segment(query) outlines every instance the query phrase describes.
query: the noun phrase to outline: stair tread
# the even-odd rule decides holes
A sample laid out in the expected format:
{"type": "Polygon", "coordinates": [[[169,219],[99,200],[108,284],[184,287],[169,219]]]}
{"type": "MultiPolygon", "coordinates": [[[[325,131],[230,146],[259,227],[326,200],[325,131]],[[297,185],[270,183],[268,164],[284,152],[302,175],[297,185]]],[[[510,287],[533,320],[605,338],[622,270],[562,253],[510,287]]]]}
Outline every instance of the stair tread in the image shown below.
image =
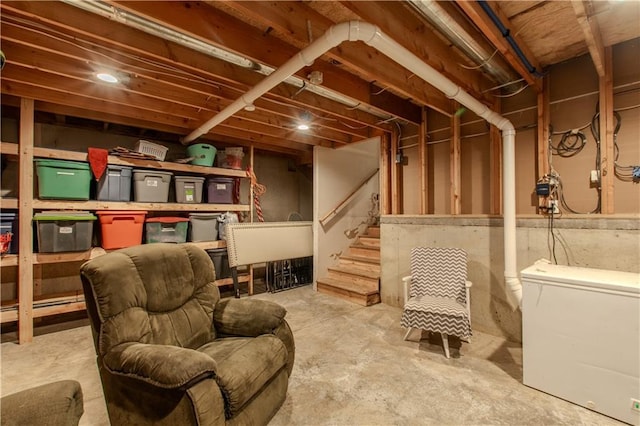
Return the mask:
{"type": "Polygon", "coordinates": [[[380,279],[380,272],[372,271],[370,269],[358,268],[336,265],[338,266],[332,266],[328,268],[328,270],[342,273],[362,277],[376,279],[380,279]]]}
{"type": "Polygon", "coordinates": [[[358,248],[365,249],[373,251],[379,251],[381,247],[377,246],[370,245],[358,243],[354,243],[349,246],[352,248],[358,248]]]}
{"type": "Polygon", "coordinates": [[[322,284],[359,294],[364,295],[369,295],[379,293],[379,288],[366,288],[362,285],[356,283],[343,281],[331,278],[326,277],[317,280],[317,284],[323,285],[322,284]]]}
{"type": "Polygon", "coordinates": [[[376,258],[361,256],[344,254],[340,256],[340,259],[345,260],[354,261],[371,264],[380,264],[380,258],[376,258]]]}

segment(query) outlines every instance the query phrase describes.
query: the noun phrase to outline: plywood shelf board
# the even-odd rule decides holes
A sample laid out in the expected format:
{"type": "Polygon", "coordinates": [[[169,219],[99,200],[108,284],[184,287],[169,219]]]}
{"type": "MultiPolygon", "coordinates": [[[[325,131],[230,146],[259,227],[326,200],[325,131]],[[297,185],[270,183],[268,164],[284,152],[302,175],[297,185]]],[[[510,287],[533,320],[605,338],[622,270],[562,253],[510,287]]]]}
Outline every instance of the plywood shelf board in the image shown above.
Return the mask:
{"type": "Polygon", "coordinates": [[[33,199],[33,209],[79,210],[123,210],[146,211],[163,211],[210,212],[229,211],[250,211],[250,205],[234,204],[212,204],[204,203],[196,204],[174,203],[163,203],[127,202],[121,202],[90,200],[83,201],[65,200],[51,200],[33,199]]]}
{"type": "Polygon", "coordinates": [[[17,156],[19,152],[18,144],[17,143],[7,142],[0,142],[0,153],[2,154],[11,155],[15,155],[17,156]]]}

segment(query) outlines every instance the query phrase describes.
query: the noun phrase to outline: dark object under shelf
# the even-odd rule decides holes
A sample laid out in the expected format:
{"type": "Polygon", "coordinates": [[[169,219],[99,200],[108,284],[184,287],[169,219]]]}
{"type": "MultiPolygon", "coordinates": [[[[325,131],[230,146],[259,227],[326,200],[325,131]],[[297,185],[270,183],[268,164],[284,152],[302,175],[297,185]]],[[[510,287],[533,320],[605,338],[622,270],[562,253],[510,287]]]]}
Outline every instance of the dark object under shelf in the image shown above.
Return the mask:
{"type": "Polygon", "coordinates": [[[267,290],[273,293],[294,288],[312,283],[313,279],[313,256],[301,258],[267,262],[266,269],[266,280],[267,290]]]}

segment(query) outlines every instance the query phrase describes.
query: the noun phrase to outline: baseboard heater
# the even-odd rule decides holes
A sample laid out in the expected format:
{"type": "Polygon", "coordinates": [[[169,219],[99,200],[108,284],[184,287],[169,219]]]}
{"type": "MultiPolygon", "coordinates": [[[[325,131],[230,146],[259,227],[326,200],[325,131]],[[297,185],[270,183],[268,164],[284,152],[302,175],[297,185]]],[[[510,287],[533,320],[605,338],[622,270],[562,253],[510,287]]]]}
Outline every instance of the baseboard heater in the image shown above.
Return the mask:
{"type": "Polygon", "coordinates": [[[240,297],[239,283],[237,277],[237,267],[243,265],[313,256],[313,239],[312,222],[260,222],[256,223],[227,223],[225,230],[229,264],[233,280],[235,297],[240,297]]]}

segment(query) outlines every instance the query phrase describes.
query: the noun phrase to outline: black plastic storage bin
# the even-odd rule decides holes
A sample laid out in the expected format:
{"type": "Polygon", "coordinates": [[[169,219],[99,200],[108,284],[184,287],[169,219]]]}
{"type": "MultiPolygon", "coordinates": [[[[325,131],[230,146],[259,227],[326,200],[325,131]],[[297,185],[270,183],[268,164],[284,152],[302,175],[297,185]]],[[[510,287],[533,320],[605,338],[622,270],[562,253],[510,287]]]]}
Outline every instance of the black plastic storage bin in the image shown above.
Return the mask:
{"type": "Polygon", "coordinates": [[[229,266],[227,250],[226,248],[218,248],[214,249],[207,249],[206,251],[209,255],[213,262],[215,270],[217,280],[231,277],[231,270],[229,266]]]}

